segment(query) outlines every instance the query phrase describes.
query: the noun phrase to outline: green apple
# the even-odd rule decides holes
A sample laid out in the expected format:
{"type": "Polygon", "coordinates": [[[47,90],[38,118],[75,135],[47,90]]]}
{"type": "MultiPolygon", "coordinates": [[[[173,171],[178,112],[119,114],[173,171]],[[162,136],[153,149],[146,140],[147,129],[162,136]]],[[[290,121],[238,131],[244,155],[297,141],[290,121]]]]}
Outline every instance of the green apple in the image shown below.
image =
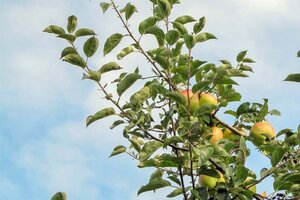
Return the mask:
{"type": "Polygon", "coordinates": [[[253,143],[258,146],[259,146],[266,143],[266,142],[271,140],[275,138],[275,131],[271,124],[267,122],[256,122],[252,127],[250,131],[250,135],[253,139],[253,143]]]}
{"type": "Polygon", "coordinates": [[[206,105],[212,105],[217,106],[218,102],[217,98],[212,95],[213,94],[207,93],[201,93],[199,99],[199,106],[206,105]]]}
{"type": "MultiPolygon", "coordinates": [[[[232,141],[238,141],[240,140],[240,136],[232,132],[230,129],[226,128],[224,132],[224,138],[226,138],[232,141]]],[[[237,130],[245,136],[246,134],[245,130],[240,128],[236,128],[237,130]]]]}
{"type": "Polygon", "coordinates": [[[197,108],[199,107],[199,96],[198,94],[194,94],[191,89],[187,90],[183,90],[180,92],[184,97],[186,102],[185,106],[187,110],[188,108],[188,99],[190,99],[190,113],[193,113],[196,109],[197,108]]]}
{"type": "Polygon", "coordinates": [[[210,138],[210,142],[213,144],[217,144],[219,141],[220,140],[223,138],[223,133],[222,129],[221,129],[218,127],[215,126],[211,128],[211,132],[208,134],[213,136],[210,138]]]}
{"type": "Polygon", "coordinates": [[[221,182],[225,182],[225,180],[222,174],[219,175],[222,177],[218,178],[213,177],[206,175],[199,175],[199,185],[203,187],[208,187],[209,189],[213,189],[217,184],[217,183],[221,182]]]}

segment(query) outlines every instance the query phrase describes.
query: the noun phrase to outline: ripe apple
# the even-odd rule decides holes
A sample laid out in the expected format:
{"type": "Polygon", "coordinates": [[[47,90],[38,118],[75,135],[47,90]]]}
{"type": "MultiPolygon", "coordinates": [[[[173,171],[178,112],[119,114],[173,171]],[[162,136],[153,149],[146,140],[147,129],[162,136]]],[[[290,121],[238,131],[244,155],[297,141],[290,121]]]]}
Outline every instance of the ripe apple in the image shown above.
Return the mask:
{"type": "Polygon", "coordinates": [[[256,122],[252,127],[250,131],[250,136],[253,137],[253,143],[258,146],[259,146],[266,143],[268,141],[275,138],[275,131],[271,124],[267,122],[256,122]]]}
{"type": "MultiPolygon", "coordinates": [[[[236,141],[240,140],[240,136],[232,132],[230,129],[226,128],[224,132],[224,138],[226,138],[232,141],[236,141]]],[[[245,136],[246,134],[245,130],[240,128],[236,128],[237,130],[245,136]]]]}
{"type": "Polygon", "coordinates": [[[215,126],[211,128],[211,132],[208,134],[213,136],[210,138],[210,142],[213,144],[217,144],[219,141],[220,140],[223,138],[223,131],[219,128],[215,126]]]}
{"type": "Polygon", "coordinates": [[[217,183],[221,182],[225,182],[225,180],[223,176],[223,175],[220,174],[221,177],[219,178],[212,177],[207,175],[199,175],[199,185],[203,187],[208,187],[209,189],[213,189],[217,184],[217,183]]]}
{"type": "Polygon", "coordinates": [[[215,106],[219,103],[218,102],[217,98],[212,95],[213,94],[207,93],[201,93],[199,99],[199,106],[205,105],[207,104],[209,105],[213,105],[215,106]]]}
{"type": "Polygon", "coordinates": [[[188,108],[188,96],[190,100],[190,113],[193,113],[196,109],[197,108],[199,107],[199,96],[198,94],[194,94],[191,89],[187,90],[183,90],[180,92],[184,97],[186,101],[186,102],[185,106],[187,110],[188,108]]]}

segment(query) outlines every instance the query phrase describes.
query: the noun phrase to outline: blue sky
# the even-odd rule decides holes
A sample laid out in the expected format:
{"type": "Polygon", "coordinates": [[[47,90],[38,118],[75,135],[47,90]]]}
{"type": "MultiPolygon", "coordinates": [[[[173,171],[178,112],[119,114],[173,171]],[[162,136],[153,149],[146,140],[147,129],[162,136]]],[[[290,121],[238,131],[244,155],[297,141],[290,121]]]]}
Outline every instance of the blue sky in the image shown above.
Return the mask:
{"type": "MultiPolygon", "coordinates": [[[[0,199],[13,200],[17,199],[46,200],[55,192],[61,190],[67,192],[70,199],[76,200],[85,199],[93,200],[106,199],[127,199],[131,200],[164,199],[167,191],[157,192],[154,197],[151,193],[146,193],[137,198],[136,193],[139,186],[146,183],[151,170],[141,170],[136,168],[136,163],[124,155],[107,159],[114,146],[126,142],[121,136],[121,129],[111,130],[107,127],[114,119],[106,119],[85,129],[85,117],[109,105],[102,100],[95,86],[90,82],[81,80],[81,71],[64,63],[59,60],[60,52],[66,45],[63,41],[41,31],[50,24],[58,24],[65,26],[67,17],[73,14],[78,17],[80,27],[91,27],[99,34],[101,47],[106,37],[113,33],[123,31],[114,13],[110,11],[105,16],[101,13],[98,1],[78,0],[55,0],[51,1],[41,0],[21,0],[15,1],[1,0],[0,9],[1,13],[0,24],[0,58],[1,62],[0,85],[0,199]]],[[[298,104],[300,100],[299,85],[282,81],[287,74],[300,71],[300,60],[296,58],[296,53],[300,48],[300,16],[298,12],[300,2],[296,0],[245,0],[241,1],[227,0],[196,1],[184,0],[181,6],[176,8],[173,16],[188,14],[198,18],[206,15],[207,23],[205,30],[213,33],[220,39],[208,42],[196,48],[193,56],[213,62],[225,58],[233,62],[238,51],[248,49],[248,54],[258,62],[254,65],[254,72],[249,79],[241,80],[238,90],[243,96],[243,101],[262,102],[262,98],[269,98],[269,107],[281,110],[282,116],[269,118],[277,131],[287,127],[295,129],[299,123],[300,108],[298,104]]],[[[246,163],[258,173],[259,169],[268,165],[261,155],[252,150],[253,154],[246,163]]],[[[142,57],[129,57],[120,63],[128,69],[133,69],[137,66],[149,68],[142,57]]],[[[133,27],[150,12],[143,1],[134,0],[139,12],[131,23],[133,27]]],[[[113,53],[103,58],[101,54],[102,48],[92,62],[95,67],[113,59],[113,53]]],[[[270,179],[267,183],[258,186],[259,191],[271,191],[270,179]]],[[[143,40],[144,45],[151,46],[151,39],[143,40]]],[[[103,80],[111,80],[110,76],[103,80]]],[[[226,121],[231,122],[227,116],[226,121]]]]}

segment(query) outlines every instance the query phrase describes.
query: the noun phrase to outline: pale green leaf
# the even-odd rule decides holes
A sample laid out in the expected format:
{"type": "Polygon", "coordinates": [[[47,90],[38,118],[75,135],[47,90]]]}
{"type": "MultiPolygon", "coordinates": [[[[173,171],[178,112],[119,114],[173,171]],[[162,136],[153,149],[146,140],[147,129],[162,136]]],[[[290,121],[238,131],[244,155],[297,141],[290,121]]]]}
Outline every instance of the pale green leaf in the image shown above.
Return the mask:
{"type": "Polygon", "coordinates": [[[86,126],[88,126],[92,123],[103,118],[107,117],[111,115],[114,115],[115,114],[115,110],[114,109],[110,107],[111,108],[105,108],[99,111],[93,115],[88,116],[86,120],[86,126]]]}
{"type": "Polygon", "coordinates": [[[78,29],[75,33],[75,36],[78,37],[92,35],[96,35],[94,31],[92,29],[84,28],[80,28],[82,29],[78,29]]]}
{"type": "Polygon", "coordinates": [[[213,34],[205,32],[201,33],[196,36],[196,42],[202,42],[212,39],[217,39],[213,34]]]}
{"type": "Polygon", "coordinates": [[[122,69],[121,68],[116,62],[110,62],[105,64],[99,69],[101,70],[99,70],[101,74],[111,71],[118,70],[122,69]]]}
{"type": "Polygon", "coordinates": [[[95,37],[94,36],[90,38],[84,43],[83,50],[86,56],[89,57],[93,56],[97,50],[99,45],[99,40],[95,37]]]}
{"type": "Polygon", "coordinates": [[[61,35],[61,34],[65,34],[65,31],[62,27],[54,25],[51,25],[49,26],[42,31],[44,32],[51,33],[61,35]]]}
{"type": "Polygon", "coordinates": [[[123,35],[119,33],[114,33],[116,34],[111,35],[106,41],[104,45],[104,56],[110,52],[119,44],[123,37],[123,35]]]}
{"type": "Polygon", "coordinates": [[[120,82],[117,87],[117,92],[120,97],[129,87],[131,87],[140,77],[141,76],[137,73],[131,73],[127,75],[120,81],[120,82]]]}
{"type": "Polygon", "coordinates": [[[113,151],[109,157],[111,157],[125,152],[126,151],[126,147],[123,146],[123,145],[119,145],[115,147],[113,151]]]}
{"type": "Polygon", "coordinates": [[[69,33],[73,33],[75,30],[77,26],[77,17],[73,15],[71,16],[69,16],[68,19],[67,29],[69,33]]]}
{"type": "Polygon", "coordinates": [[[85,61],[82,57],[77,54],[69,54],[65,56],[64,55],[63,61],[67,62],[74,65],[84,68],[86,67],[86,65],[85,61]]]}

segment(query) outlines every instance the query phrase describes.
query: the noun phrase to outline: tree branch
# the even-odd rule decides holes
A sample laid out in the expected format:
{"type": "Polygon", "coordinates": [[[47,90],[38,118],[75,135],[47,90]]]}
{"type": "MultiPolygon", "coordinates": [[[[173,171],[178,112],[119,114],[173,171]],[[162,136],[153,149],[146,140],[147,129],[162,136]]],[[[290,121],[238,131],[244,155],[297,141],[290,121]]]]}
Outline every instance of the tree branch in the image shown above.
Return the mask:
{"type": "Polygon", "coordinates": [[[214,114],[213,113],[212,118],[213,118],[219,122],[221,124],[227,128],[235,134],[241,136],[246,137],[246,135],[245,135],[241,132],[231,126],[224,122],[220,119],[214,114]]]}

